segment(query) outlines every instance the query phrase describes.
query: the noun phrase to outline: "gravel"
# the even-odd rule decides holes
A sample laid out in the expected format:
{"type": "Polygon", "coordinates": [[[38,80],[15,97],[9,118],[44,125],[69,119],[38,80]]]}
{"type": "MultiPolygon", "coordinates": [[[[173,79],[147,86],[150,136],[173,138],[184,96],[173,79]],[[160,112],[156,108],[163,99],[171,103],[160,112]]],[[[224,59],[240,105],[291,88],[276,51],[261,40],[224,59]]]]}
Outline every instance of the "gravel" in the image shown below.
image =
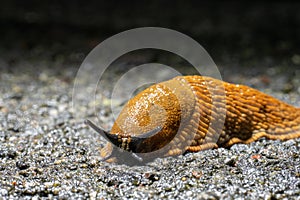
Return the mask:
{"type": "MultiPolygon", "coordinates": [[[[254,198],[269,199],[298,199],[300,194],[300,139],[291,140],[284,142],[261,139],[249,145],[235,145],[229,149],[222,148],[195,153],[190,153],[174,158],[157,159],[145,166],[131,166],[111,164],[100,161],[99,151],[105,144],[103,139],[83,123],[85,117],[94,117],[93,109],[88,101],[82,104],[76,111],[82,110],[86,115],[75,119],[71,100],[73,83],[77,68],[73,67],[34,70],[29,63],[26,73],[21,73],[4,68],[1,73],[0,130],[0,196],[5,199],[21,197],[25,199],[51,198],[60,199],[78,198],[105,199],[125,198],[132,199],[165,199],[169,198],[184,199],[250,199],[254,198]]],[[[285,94],[281,89],[264,87],[263,83],[259,78],[236,74],[240,82],[258,87],[262,90],[295,105],[300,102],[297,89],[292,90],[285,94]]],[[[290,76],[285,78],[275,80],[279,84],[293,84],[298,77],[288,73],[277,73],[272,76],[290,76]]],[[[109,127],[113,122],[112,117],[105,110],[103,120],[109,127]]],[[[237,79],[226,77],[235,81],[237,79]]]]}

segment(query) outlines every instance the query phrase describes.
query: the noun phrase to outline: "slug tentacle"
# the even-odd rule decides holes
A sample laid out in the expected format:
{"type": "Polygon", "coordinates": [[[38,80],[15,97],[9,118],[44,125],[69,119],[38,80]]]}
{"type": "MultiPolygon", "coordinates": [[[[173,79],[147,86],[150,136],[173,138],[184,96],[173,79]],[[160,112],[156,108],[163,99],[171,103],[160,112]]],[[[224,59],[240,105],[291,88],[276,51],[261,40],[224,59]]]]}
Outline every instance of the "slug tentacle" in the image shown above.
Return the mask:
{"type": "Polygon", "coordinates": [[[108,141],[112,142],[113,143],[117,143],[118,137],[116,134],[111,134],[107,132],[102,129],[101,129],[91,121],[87,119],[85,120],[85,124],[89,125],[92,128],[98,133],[102,136],[108,141]]]}
{"type": "Polygon", "coordinates": [[[262,137],[270,139],[275,139],[286,140],[300,137],[300,108],[296,108],[248,86],[233,84],[228,83],[208,77],[198,76],[180,76],[168,81],[156,84],[146,89],[130,100],[126,104],[118,117],[109,133],[104,131],[87,119],[86,123],[106,138],[109,142],[102,152],[102,157],[109,162],[121,162],[127,159],[123,156],[128,154],[136,162],[142,162],[149,161],[159,156],[172,156],[179,155],[187,151],[194,152],[211,148],[228,147],[237,143],[250,143],[262,137]]]}
{"type": "MultiPolygon", "coordinates": [[[[138,136],[133,136],[129,135],[126,137],[122,137],[117,134],[111,134],[103,130],[96,125],[91,121],[87,119],[84,122],[92,128],[102,136],[109,142],[121,148],[122,149],[136,153],[138,153],[138,149],[143,148],[140,146],[144,143],[143,142],[159,132],[161,129],[161,127],[158,127],[154,129],[142,134],[137,137],[138,136]]],[[[109,158],[107,157],[103,158],[106,160],[109,158]]]]}
{"type": "Polygon", "coordinates": [[[118,160],[123,162],[121,163],[126,163],[131,165],[141,163],[143,162],[143,158],[139,156],[135,153],[131,152],[128,152],[115,146],[111,147],[114,148],[110,151],[111,152],[99,161],[107,161],[111,159],[114,160],[118,160]],[[126,158],[130,158],[131,159],[126,159],[126,158]]]}

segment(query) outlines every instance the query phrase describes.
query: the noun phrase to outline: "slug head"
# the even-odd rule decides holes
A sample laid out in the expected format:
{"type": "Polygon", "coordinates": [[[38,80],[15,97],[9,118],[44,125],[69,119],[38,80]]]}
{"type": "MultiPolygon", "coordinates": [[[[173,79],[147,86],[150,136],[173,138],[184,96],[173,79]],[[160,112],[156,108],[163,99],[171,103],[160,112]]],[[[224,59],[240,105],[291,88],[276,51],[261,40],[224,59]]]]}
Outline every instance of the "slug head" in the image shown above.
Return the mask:
{"type": "MultiPolygon", "coordinates": [[[[111,134],[111,133],[105,131],[97,126],[92,122],[90,120],[86,120],[85,123],[95,130],[97,132],[106,139],[106,140],[114,145],[112,149],[108,154],[109,155],[105,155],[102,161],[105,161],[115,157],[115,158],[119,157],[119,161],[122,157],[128,157],[132,158],[136,161],[140,162],[141,164],[144,160],[136,154],[136,149],[139,148],[143,141],[160,130],[160,127],[156,129],[144,134],[140,137],[130,137],[132,136],[126,137],[122,137],[115,134],[111,134]],[[119,155],[124,155],[122,156],[119,155]]],[[[123,163],[125,163],[125,160],[123,160],[123,163]]],[[[129,164],[128,161],[127,164],[129,164]]]]}
{"type": "MultiPolygon", "coordinates": [[[[104,160],[110,160],[114,157],[113,161],[120,162],[123,156],[126,160],[126,154],[130,153],[130,156],[134,158],[134,160],[141,161],[151,160],[157,156],[166,155],[175,144],[171,145],[171,147],[165,148],[174,138],[180,129],[185,126],[185,122],[189,120],[194,107],[193,94],[189,88],[184,84],[182,79],[172,79],[172,80],[156,84],[146,89],[128,101],[117,118],[110,132],[110,133],[104,131],[98,128],[90,122],[87,122],[89,125],[103,136],[111,143],[106,147],[110,147],[104,153],[104,160]],[[157,154],[154,152],[160,152],[157,154]]],[[[186,150],[182,148],[183,152],[186,150]]]]}

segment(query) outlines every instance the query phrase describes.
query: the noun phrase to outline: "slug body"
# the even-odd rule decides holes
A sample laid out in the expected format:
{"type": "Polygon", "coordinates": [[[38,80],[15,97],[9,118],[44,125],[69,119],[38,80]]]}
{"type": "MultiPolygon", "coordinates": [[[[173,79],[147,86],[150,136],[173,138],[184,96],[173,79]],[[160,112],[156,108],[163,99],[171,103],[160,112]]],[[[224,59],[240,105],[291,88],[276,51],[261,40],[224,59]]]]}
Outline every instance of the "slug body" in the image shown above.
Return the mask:
{"type": "Polygon", "coordinates": [[[158,157],[174,156],[179,155],[187,151],[194,152],[210,148],[225,147],[229,147],[237,143],[249,143],[263,137],[270,139],[276,139],[285,140],[300,137],[300,109],[287,104],[268,95],[247,86],[228,83],[208,77],[198,76],[180,76],[165,82],[156,84],[146,89],[134,97],[126,104],[116,120],[109,134],[98,128],[88,120],[88,122],[94,129],[106,137],[110,141],[105,148],[101,151],[101,155],[106,160],[112,162],[120,162],[122,156],[116,154],[116,148],[120,148],[124,152],[132,152],[136,158],[144,161],[148,161],[158,157]]]}

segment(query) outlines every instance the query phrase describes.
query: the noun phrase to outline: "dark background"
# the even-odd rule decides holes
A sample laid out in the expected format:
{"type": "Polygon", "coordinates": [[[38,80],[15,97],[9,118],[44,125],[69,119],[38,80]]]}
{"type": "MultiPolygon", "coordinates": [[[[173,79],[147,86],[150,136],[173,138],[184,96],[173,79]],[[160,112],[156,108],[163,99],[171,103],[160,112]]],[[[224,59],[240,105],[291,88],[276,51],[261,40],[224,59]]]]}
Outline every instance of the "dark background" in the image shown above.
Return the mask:
{"type": "Polygon", "coordinates": [[[78,0],[72,1],[39,1],[35,0],[21,1],[14,0],[1,2],[0,13],[0,54],[10,67],[15,67],[14,63],[20,58],[28,60],[42,59],[59,60],[66,63],[73,63],[72,67],[78,67],[89,51],[103,40],[115,34],[128,29],[146,26],[156,26],[174,29],[190,36],[195,39],[208,51],[219,67],[235,70],[240,67],[247,69],[255,67],[261,69],[282,64],[299,68],[300,60],[300,3],[284,1],[275,2],[226,2],[170,1],[82,1],[78,0]]]}

